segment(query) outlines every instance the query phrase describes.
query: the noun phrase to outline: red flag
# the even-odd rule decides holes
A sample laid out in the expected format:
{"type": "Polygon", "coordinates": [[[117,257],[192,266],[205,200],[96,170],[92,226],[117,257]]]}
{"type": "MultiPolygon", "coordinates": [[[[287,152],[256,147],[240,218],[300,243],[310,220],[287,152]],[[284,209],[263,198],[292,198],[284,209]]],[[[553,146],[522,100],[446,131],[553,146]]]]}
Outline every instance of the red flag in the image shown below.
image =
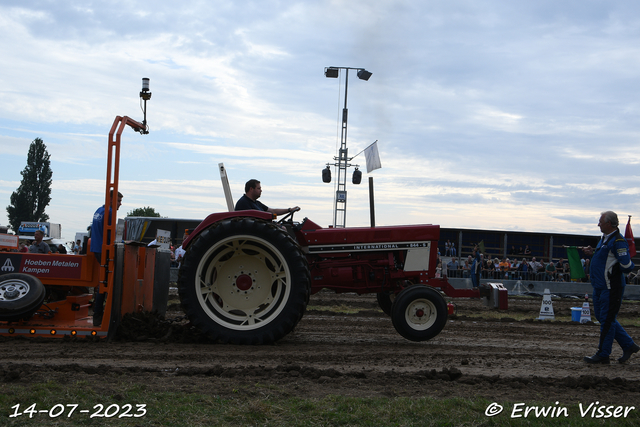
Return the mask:
{"type": "Polygon", "coordinates": [[[636,256],[636,251],[635,242],[632,231],[630,223],[630,220],[631,216],[629,216],[629,219],[626,227],[625,234],[625,240],[627,241],[629,248],[629,253],[630,257],[632,257],[636,256]]]}

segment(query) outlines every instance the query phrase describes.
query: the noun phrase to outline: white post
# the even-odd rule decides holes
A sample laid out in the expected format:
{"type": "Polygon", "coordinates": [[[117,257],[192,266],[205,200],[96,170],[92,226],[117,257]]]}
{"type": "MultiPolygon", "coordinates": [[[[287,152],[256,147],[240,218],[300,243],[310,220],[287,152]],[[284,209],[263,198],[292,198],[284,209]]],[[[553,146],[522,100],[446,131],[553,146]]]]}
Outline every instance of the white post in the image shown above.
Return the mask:
{"type": "Polygon", "coordinates": [[[223,189],[229,212],[231,212],[235,210],[230,188],[227,175],[226,170],[223,163],[219,163],[219,168],[223,189]]]}

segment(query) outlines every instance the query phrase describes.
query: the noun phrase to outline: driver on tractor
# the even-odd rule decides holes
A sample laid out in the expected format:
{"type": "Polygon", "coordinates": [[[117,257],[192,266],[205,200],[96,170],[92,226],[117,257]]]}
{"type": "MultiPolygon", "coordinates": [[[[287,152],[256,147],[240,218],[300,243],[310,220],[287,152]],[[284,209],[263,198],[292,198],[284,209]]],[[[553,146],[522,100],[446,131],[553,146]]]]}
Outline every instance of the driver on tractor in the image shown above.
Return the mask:
{"type": "Polygon", "coordinates": [[[262,191],[260,181],[251,178],[245,185],[245,193],[238,201],[235,206],[235,211],[246,210],[256,210],[269,212],[277,216],[298,211],[301,209],[297,206],[290,208],[283,209],[270,208],[257,200],[261,195],[262,191]]]}

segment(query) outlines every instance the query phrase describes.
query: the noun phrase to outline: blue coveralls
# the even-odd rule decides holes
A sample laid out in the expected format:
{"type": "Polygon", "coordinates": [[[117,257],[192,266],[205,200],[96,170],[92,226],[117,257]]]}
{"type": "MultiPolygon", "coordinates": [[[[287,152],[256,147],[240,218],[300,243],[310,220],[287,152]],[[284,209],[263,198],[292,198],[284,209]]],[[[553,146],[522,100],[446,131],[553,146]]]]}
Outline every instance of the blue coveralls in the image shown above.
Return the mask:
{"type": "MultiPolygon", "coordinates": [[[[98,208],[94,214],[91,227],[91,239],[90,252],[93,252],[99,264],[101,264],[101,255],[103,242],[105,207],[104,204],[102,207],[98,208]]],[[[104,302],[107,294],[99,292],[99,285],[94,288],[94,304],[93,309],[95,318],[102,318],[104,310],[104,302]]],[[[109,214],[108,223],[110,226],[112,222],[111,220],[112,212],[110,208],[109,214]]]]}
{"type": "Polygon", "coordinates": [[[627,350],[634,342],[616,319],[621,305],[626,284],[624,274],[633,270],[635,264],[630,260],[628,245],[621,232],[617,230],[605,240],[604,235],[595,249],[591,262],[590,276],[593,289],[593,295],[594,313],[601,326],[600,338],[597,355],[607,358],[611,353],[614,339],[619,343],[623,350],[627,350]]]}
{"type": "Polygon", "coordinates": [[[471,275],[472,284],[474,288],[479,287],[480,281],[480,273],[482,268],[481,263],[480,251],[477,251],[473,260],[470,271],[471,275]]]}

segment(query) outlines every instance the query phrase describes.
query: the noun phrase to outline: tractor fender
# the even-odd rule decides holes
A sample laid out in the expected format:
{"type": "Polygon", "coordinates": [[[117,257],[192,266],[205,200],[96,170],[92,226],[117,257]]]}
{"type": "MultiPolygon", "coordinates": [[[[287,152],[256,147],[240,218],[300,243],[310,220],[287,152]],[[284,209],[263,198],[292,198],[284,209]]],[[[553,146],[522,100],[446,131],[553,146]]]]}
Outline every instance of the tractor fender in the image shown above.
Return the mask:
{"type": "Polygon", "coordinates": [[[273,213],[256,210],[246,210],[244,211],[239,211],[215,213],[211,214],[205,218],[183,242],[182,247],[186,250],[196,237],[212,225],[216,223],[230,218],[239,217],[249,217],[267,220],[272,220],[274,217],[273,213]]]}

